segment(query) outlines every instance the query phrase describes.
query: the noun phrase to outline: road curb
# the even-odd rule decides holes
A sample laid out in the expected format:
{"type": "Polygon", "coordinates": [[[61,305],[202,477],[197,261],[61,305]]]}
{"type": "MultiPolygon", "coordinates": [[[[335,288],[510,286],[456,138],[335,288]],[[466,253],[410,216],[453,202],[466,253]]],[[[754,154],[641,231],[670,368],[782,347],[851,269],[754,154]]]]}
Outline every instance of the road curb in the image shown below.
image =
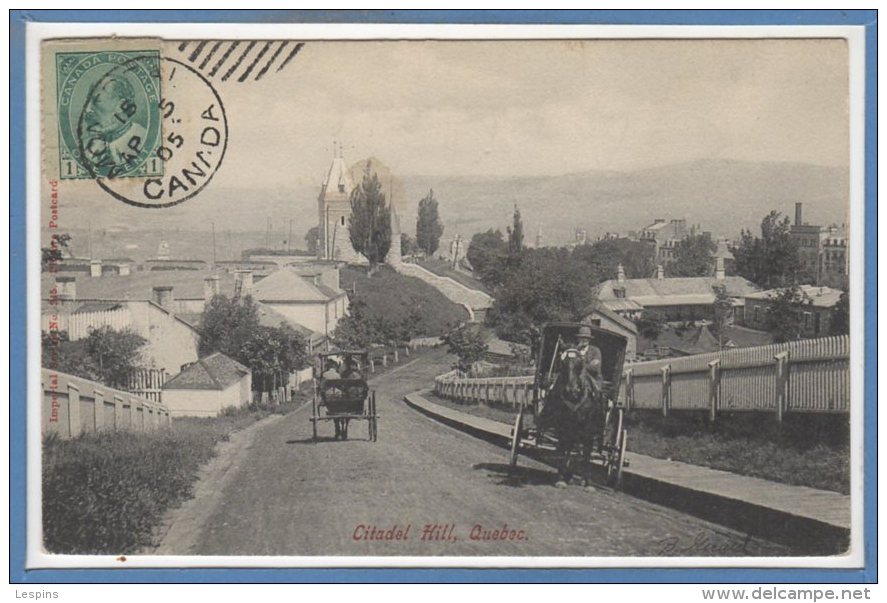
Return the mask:
{"type": "MultiPolygon", "coordinates": [[[[790,513],[748,501],[694,489],[662,479],[636,473],[629,466],[624,470],[623,491],[628,494],[743,532],[754,538],[761,538],[790,546],[800,555],[835,555],[845,553],[849,547],[850,531],[845,527],[790,513]]],[[[415,410],[446,425],[503,447],[510,446],[510,425],[478,417],[431,402],[424,397],[430,390],[420,390],[404,396],[405,403],[415,410]]],[[[533,459],[551,465],[544,457],[530,454],[533,459]]]]}

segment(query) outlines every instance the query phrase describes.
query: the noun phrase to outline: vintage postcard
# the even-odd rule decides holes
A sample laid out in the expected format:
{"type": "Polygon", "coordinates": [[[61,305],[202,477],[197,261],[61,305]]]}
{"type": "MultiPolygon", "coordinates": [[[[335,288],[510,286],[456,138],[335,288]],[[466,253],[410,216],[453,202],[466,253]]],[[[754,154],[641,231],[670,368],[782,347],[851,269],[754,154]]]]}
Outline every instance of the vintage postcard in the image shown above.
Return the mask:
{"type": "Polygon", "coordinates": [[[306,25],[70,26],[44,24],[28,47],[33,83],[28,225],[40,248],[29,269],[39,294],[28,329],[38,346],[29,389],[29,567],[861,567],[863,545],[863,239],[861,37],[852,28],[650,29],[532,27],[313,29],[306,25]]]}

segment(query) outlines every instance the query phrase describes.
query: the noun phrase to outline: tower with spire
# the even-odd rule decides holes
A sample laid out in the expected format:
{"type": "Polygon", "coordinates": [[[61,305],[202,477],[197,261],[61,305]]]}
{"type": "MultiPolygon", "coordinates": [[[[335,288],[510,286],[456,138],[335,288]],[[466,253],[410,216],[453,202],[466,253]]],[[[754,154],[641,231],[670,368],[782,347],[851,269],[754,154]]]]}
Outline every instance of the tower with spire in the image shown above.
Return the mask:
{"type": "Polygon", "coordinates": [[[353,263],[362,263],[363,258],[352,248],[348,227],[348,219],[351,214],[350,196],[354,186],[349,170],[344,160],[342,144],[334,144],[334,155],[330,168],[322,185],[318,200],[318,260],[341,260],[353,263]]]}

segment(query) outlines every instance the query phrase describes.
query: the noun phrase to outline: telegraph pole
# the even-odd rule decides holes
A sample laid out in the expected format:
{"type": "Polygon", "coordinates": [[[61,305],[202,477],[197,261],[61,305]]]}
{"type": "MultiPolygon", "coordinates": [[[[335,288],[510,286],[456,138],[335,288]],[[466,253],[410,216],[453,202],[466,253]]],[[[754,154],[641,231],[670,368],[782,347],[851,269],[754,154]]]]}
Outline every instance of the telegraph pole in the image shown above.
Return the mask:
{"type": "Polygon", "coordinates": [[[212,262],[213,268],[215,268],[217,259],[216,254],[216,242],[215,229],[214,222],[211,222],[212,234],[212,262]]]}

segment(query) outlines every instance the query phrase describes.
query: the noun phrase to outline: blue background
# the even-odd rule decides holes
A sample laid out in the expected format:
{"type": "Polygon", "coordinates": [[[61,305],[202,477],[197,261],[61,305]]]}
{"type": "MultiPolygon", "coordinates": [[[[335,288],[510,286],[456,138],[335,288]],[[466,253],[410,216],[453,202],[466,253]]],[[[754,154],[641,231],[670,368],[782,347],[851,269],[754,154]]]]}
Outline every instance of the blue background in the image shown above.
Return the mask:
{"type": "Polygon", "coordinates": [[[730,583],[877,582],[877,121],[877,10],[672,11],[664,10],[547,11],[525,10],[503,11],[438,10],[352,11],[279,11],[163,10],[159,11],[53,10],[10,12],[10,498],[10,583],[182,582],[186,583],[391,582],[473,582],[730,583]],[[797,569],[235,569],[171,569],[25,570],[26,518],[26,269],[25,201],[26,189],[25,149],[25,27],[28,22],[357,23],[614,24],[643,25],[856,25],[865,27],[865,377],[865,421],[864,444],[865,476],[865,568],[849,570],[797,569]]]}

